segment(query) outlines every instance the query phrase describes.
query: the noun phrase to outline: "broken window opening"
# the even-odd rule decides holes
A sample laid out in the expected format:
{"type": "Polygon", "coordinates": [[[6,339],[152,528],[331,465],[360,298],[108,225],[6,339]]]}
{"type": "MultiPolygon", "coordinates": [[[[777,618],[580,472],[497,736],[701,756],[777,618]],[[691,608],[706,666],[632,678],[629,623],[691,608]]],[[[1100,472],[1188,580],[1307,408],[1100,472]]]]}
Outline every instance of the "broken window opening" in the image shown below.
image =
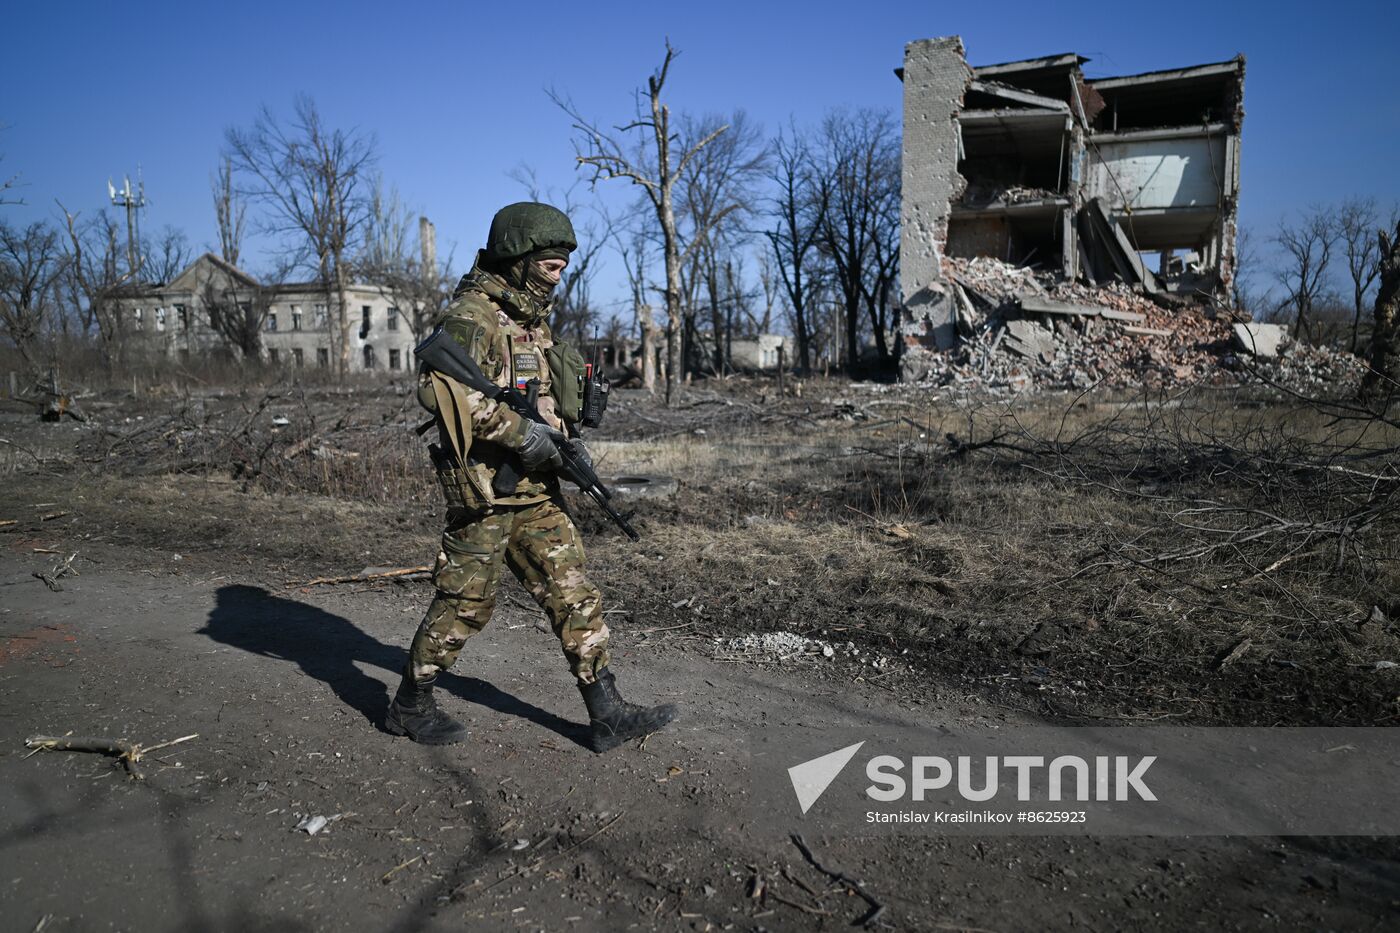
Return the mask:
{"type": "Polygon", "coordinates": [[[1205,66],[1176,73],[1090,80],[1104,101],[1104,107],[1093,121],[1093,128],[1100,132],[1122,132],[1145,129],[1224,123],[1232,127],[1236,125],[1241,92],[1240,73],[1232,62],[1216,66],[1205,66]],[[1190,74],[1204,70],[1207,74],[1190,74]]]}
{"type": "Polygon", "coordinates": [[[955,213],[949,220],[946,254],[958,258],[988,257],[1016,265],[1057,271],[1062,263],[1062,231],[1061,208],[1053,207],[1021,216],[1005,212],[967,211],[955,213]]]}
{"type": "Polygon", "coordinates": [[[961,200],[963,206],[980,208],[990,205],[1007,205],[1052,199],[1066,192],[1068,144],[1068,118],[1064,114],[1047,111],[1016,113],[1000,109],[996,111],[964,111],[960,117],[962,152],[957,166],[959,174],[967,181],[961,200]]]}

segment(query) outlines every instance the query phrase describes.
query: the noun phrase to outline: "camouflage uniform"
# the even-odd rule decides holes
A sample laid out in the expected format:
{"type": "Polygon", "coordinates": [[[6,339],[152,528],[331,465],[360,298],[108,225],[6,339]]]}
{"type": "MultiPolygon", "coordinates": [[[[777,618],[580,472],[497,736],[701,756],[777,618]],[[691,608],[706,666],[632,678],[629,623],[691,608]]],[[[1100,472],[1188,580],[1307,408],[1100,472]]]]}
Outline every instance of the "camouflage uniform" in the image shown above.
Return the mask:
{"type": "MultiPolygon", "coordinates": [[[[439,479],[451,507],[432,578],[437,592],[409,650],[415,678],[426,679],[451,666],[465,641],[488,624],[494,606],[501,567],[504,562],[547,613],[572,670],[581,683],[592,683],[596,670],[607,665],[608,630],[602,619],[600,593],[584,574],[584,550],[579,534],[563,505],[555,475],[525,474],[511,495],[499,496],[493,490],[494,477],[523,430],[523,419],[504,405],[468,389],[472,442],[465,469],[439,470],[439,479]]],[[[552,377],[547,353],[555,343],[542,316],[527,306],[531,299],[477,266],[460,282],[453,301],[438,322],[469,351],[487,376],[499,385],[523,388],[531,380],[539,380],[539,412],[553,427],[565,430],[551,393],[552,377]]]]}
{"type": "MultiPolygon", "coordinates": [[[[641,706],[625,701],[608,666],[608,630],[603,621],[599,593],[583,572],[584,551],[578,532],[564,507],[554,468],[561,463],[557,443],[582,416],[583,362],[576,352],[554,341],[545,320],[559,268],[547,268],[548,260],[565,260],[577,244],[568,217],[549,205],[527,202],[504,207],[493,219],[487,243],[472,271],[463,277],[438,324],[471,355],[485,376],[501,387],[538,388],[537,411],[547,426],[525,419],[503,403],[435,371],[423,370],[418,399],[435,414],[440,443],[429,447],[448,506],[448,522],[433,572],[436,593],[412,642],[404,675],[384,721],[386,730],[431,745],[464,741],[468,730],[437,706],[432,694],[437,675],[453,664],[465,641],[488,624],[494,606],[502,565],[506,564],[548,614],[589,713],[588,744],[599,753],[662,728],[680,715],[675,705],[641,706]]],[[[573,454],[586,456],[586,449],[575,440],[573,454]]]]}

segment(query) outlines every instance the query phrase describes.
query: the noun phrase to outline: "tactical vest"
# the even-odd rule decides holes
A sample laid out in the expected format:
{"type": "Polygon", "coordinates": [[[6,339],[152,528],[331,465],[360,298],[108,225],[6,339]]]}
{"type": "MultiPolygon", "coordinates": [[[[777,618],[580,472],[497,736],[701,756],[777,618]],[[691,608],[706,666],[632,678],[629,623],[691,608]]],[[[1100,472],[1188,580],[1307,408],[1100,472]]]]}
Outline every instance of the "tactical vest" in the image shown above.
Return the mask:
{"type": "MultiPolygon", "coordinates": [[[[529,325],[511,315],[527,316],[519,309],[530,299],[476,268],[460,282],[450,306],[438,321],[473,354],[485,375],[501,386],[513,386],[523,394],[537,393],[537,410],[550,425],[562,431],[579,418],[575,410],[560,411],[558,384],[560,375],[571,387],[575,378],[571,357],[578,357],[578,381],[582,378],[582,360],[575,351],[555,342],[543,315],[529,325]]],[[[439,414],[439,452],[453,452],[450,460],[436,453],[433,460],[448,506],[464,508],[530,504],[551,497],[559,488],[554,473],[528,474],[517,483],[512,495],[498,496],[493,489],[497,471],[507,461],[518,463],[510,449],[500,444],[470,436],[469,426],[443,413],[483,404],[482,396],[436,373],[421,373],[419,398],[426,408],[439,414]]],[[[571,392],[562,395],[568,404],[571,392]]]]}

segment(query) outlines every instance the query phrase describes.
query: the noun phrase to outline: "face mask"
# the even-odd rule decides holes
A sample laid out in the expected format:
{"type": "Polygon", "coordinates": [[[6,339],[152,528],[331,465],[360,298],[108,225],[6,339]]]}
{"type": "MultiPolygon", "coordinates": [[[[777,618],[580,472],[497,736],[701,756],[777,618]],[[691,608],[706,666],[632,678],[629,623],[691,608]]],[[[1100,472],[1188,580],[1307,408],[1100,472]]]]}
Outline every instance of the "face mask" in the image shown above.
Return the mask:
{"type": "Polygon", "coordinates": [[[543,302],[549,299],[558,283],[536,262],[531,261],[527,267],[525,277],[525,289],[534,297],[543,302]]]}

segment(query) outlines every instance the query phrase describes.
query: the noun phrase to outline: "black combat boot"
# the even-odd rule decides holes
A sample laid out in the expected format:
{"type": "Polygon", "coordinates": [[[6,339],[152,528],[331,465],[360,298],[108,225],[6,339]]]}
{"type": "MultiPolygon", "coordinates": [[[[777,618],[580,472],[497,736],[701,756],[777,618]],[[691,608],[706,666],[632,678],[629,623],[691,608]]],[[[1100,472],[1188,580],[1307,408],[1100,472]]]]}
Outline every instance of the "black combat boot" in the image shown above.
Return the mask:
{"type": "Polygon", "coordinates": [[[431,693],[436,677],[416,683],[406,669],[401,683],[386,715],[385,726],[391,734],[407,736],[415,742],[431,745],[444,745],[462,742],[468,735],[467,728],[439,709],[431,693]]]}
{"type": "Polygon", "coordinates": [[[592,745],[595,752],[607,751],[630,739],[642,737],[658,730],[678,717],[679,711],[674,704],[645,707],[628,703],[619,695],[612,672],[605,668],[597,672],[596,683],[580,684],[579,688],[589,713],[592,745]]]}

